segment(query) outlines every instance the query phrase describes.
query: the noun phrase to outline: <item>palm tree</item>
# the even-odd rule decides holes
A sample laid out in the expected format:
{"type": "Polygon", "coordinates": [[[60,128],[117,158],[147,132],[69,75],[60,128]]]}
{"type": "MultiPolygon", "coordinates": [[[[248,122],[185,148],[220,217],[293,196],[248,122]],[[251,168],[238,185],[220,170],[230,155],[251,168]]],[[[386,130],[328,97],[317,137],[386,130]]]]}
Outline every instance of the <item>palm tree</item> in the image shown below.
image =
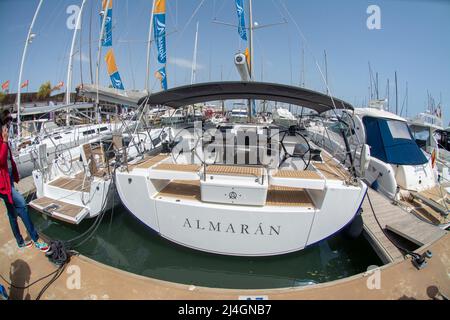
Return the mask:
{"type": "Polygon", "coordinates": [[[43,83],[40,87],[37,94],[38,99],[45,99],[49,97],[52,91],[52,87],[50,81],[46,81],[48,82],[43,83]]]}

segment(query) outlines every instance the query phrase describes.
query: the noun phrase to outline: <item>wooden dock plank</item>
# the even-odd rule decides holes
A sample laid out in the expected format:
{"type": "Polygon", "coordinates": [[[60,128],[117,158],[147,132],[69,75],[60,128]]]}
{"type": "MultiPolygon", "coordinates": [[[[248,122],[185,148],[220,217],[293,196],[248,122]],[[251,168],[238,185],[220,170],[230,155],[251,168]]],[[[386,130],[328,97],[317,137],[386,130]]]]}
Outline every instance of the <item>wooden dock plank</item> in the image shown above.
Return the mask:
{"type": "Polygon", "coordinates": [[[383,258],[390,262],[398,260],[403,256],[401,252],[390,240],[383,231],[389,230],[402,237],[414,243],[419,246],[422,246],[434,242],[446,234],[446,232],[435,226],[420,220],[412,214],[407,212],[397,205],[393,204],[391,200],[369,188],[368,195],[372,203],[376,216],[383,230],[379,226],[370,206],[367,196],[363,203],[363,212],[362,216],[364,224],[364,228],[368,236],[369,240],[374,247],[379,246],[376,250],[381,254],[383,258]]]}

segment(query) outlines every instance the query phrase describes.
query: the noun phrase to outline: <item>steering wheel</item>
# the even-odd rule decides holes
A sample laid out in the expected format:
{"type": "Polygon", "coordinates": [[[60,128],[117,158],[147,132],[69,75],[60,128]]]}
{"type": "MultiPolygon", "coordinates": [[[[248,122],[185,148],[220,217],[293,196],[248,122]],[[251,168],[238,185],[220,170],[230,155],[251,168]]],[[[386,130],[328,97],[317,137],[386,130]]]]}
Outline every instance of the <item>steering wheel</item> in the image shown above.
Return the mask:
{"type": "Polygon", "coordinates": [[[60,144],[56,146],[55,153],[55,162],[58,169],[65,174],[69,174],[72,168],[72,156],[69,148],[65,148],[65,146],[61,144],[60,144]]]}
{"type": "MultiPolygon", "coordinates": [[[[202,128],[202,134],[195,130],[193,134],[190,131],[188,137],[181,137],[181,133],[186,133],[190,129],[194,129],[194,126],[189,126],[180,131],[174,136],[173,141],[173,147],[171,151],[171,156],[174,163],[178,163],[180,155],[186,155],[190,156],[192,163],[196,158],[202,164],[212,164],[207,162],[205,158],[205,146],[213,142],[213,136],[207,133],[205,136],[206,130],[202,128]],[[199,148],[201,148],[201,154],[199,154],[199,148]],[[204,139],[209,136],[209,139],[204,139]]],[[[216,153],[212,163],[216,163],[217,153],[216,153]]]]}
{"type": "Polygon", "coordinates": [[[308,141],[305,136],[301,134],[298,130],[283,130],[278,133],[279,135],[283,135],[279,143],[280,145],[280,156],[282,153],[282,157],[278,167],[280,168],[284,162],[290,158],[298,158],[302,159],[302,160],[305,165],[304,170],[306,170],[309,166],[312,158],[311,147],[308,141]],[[294,136],[299,137],[306,143],[304,144],[296,144],[293,152],[289,152],[286,147],[284,142],[287,136],[294,136]],[[299,150],[298,148],[303,148],[303,150],[299,150]],[[306,148],[304,148],[306,144],[306,148]]]}

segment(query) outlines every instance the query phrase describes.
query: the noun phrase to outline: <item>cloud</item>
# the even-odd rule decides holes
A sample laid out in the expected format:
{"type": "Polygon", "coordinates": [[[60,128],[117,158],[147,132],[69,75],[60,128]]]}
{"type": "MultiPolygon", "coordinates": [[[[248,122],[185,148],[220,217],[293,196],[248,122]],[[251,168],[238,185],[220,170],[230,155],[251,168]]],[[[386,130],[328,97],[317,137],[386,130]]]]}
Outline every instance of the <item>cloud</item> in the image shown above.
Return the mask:
{"type": "MultiPolygon", "coordinates": [[[[190,60],[182,58],[173,57],[168,59],[169,64],[172,64],[177,66],[178,67],[188,69],[192,69],[192,64],[194,63],[190,60]]],[[[197,62],[197,70],[200,70],[205,69],[205,66],[197,62]]]]}
{"type": "Polygon", "coordinates": [[[80,53],[77,53],[75,54],[73,59],[76,61],[80,61],[80,60],[84,63],[88,63],[89,61],[89,56],[84,53],[81,54],[81,58],[79,54],[80,53]]]}

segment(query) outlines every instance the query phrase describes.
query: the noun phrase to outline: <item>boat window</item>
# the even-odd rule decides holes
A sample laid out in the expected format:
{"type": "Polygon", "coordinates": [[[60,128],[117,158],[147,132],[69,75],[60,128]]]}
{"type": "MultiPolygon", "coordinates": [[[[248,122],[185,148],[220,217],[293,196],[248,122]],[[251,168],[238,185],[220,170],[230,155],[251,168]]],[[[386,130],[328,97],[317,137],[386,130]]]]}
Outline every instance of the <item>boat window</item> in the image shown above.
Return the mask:
{"type": "Polygon", "coordinates": [[[406,123],[402,121],[380,118],[368,117],[364,117],[363,121],[366,133],[366,143],[371,147],[370,151],[372,156],[386,163],[402,165],[420,165],[426,163],[427,159],[415,141],[406,123]]]}
{"type": "Polygon", "coordinates": [[[440,130],[435,132],[435,137],[438,143],[440,149],[445,149],[448,151],[450,151],[450,131],[440,131],[440,130]]]}
{"type": "Polygon", "coordinates": [[[56,140],[62,139],[62,137],[60,136],[54,136],[53,138],[56,140]]]}
{"type": "Polygon", "coordinates": [[[411,139],[411,135],[410,132],[404,122],[391,120],[386,121],[393,139],[411,139]]]}
{"type": "Polygon", "coordinates": [[[342,132],[344,132],[346,137],[349,137],[353,135],[354,134],[354,130],[350,130],[346,125],[338,121],[334,122],[330,123],[332,124],[328,124],[328,129],[333,132],[339,134],[337,135],[342,136],[342,132]]]}
{"type": "Polygon", "coordinates": [[[94,128],[93,130],[88,130],[83,132],[83,136],[92,134],[96,133],[95,132],[94,128]]]}
{"type": "Polygon", "coordinates": [[[411,125],[410,128],[415,140],[419,146],[419,147],[424,148],[431,144],[430,136],[430,132],[429,128],[419,126],[411,125]]]}
{"type": "Polygon", "coordinates": [[[99,132],[107,131],[109,129],[106,127],[101,127],[99,130],[99,132]]]}

